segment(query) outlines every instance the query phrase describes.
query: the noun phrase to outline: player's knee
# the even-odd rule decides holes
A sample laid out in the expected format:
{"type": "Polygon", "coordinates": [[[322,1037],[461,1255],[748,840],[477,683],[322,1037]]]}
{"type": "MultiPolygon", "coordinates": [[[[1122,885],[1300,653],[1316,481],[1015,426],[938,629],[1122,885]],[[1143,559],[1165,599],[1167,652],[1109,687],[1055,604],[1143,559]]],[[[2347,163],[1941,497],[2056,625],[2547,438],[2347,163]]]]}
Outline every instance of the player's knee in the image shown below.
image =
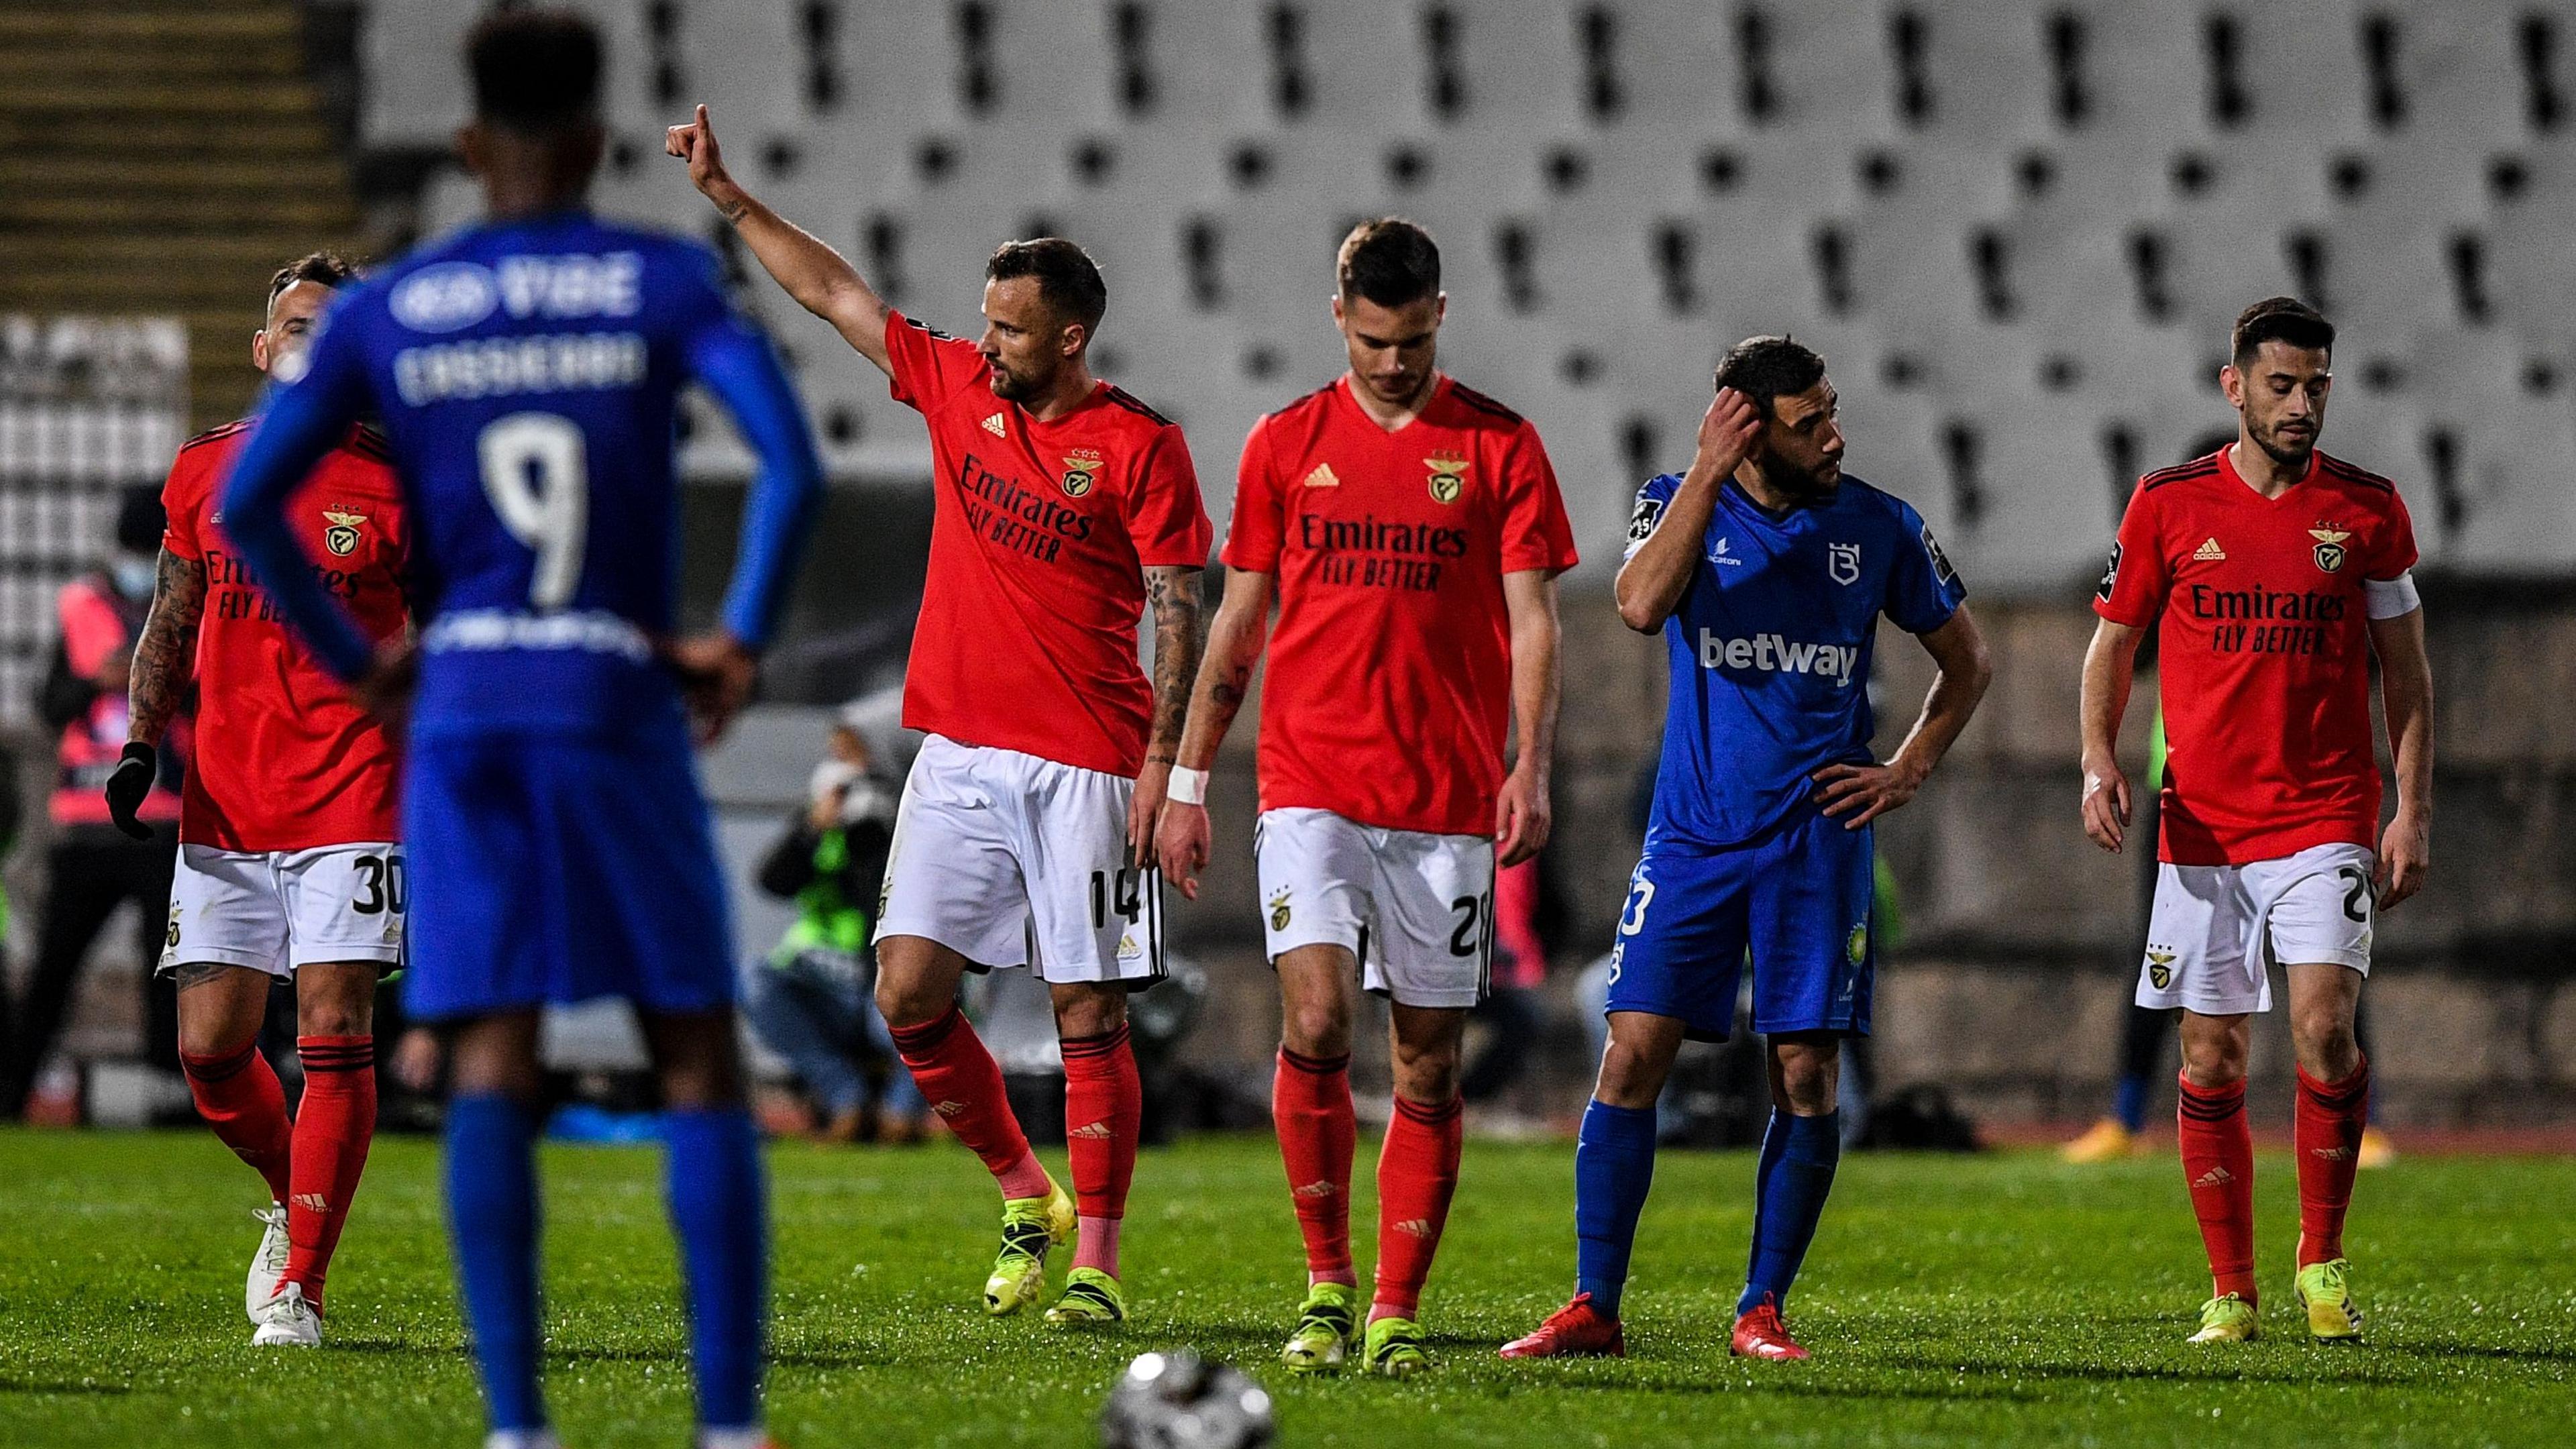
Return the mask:
{"type": "Polygon", "coordinates": [[[1615,1035],[1604,1053],[1594,1096],[1606,1105],[1635,1110],[1651,1108],[1659,1098],[1670,1061],[1646,1049],[1644,1044],[1620,1041],[1615,1035]]]}
{"type": "Polygon", "coordinates": [[[2227,1087],[2244,1080],[2247,1066],[2247,1051],[2244,1044],[2229,1037],[2214,1036],[2200,1039],[2187,1038],[2183,1044],[2184,1073],[2194,1086],[2203,1089],[2227,1087]]]}
{"type": "Polygon", "coordinates": [[[874,993],[878,1009],[891,1028],[900,1029],[923,1025],[940,1018],[954,1003],[954,992],[936,992],[916,973],[895,969],[890,962],[881,965],[874,993]]]}
{"type": "Polygon", "coordinates": [[[1061,986],[1053,989],[1053,1002],[1060,1038],[1071,1039],[1101,1035],[1115,1030],[1125,1024],[1127,1016],[1125,990],[1115,987],[1093,986],[1061,986]]]}
{"type": "Polygon", "coordinates": [[[1282,1040],[1286,1048],[1303,1056],[1327,1059],[1348,1056],[1350,1049],[1350,1024],[1335,1002],[1291,1002],[1283,1011],[1282,1040]]]}
{"type": "Polygon", "coordinates": [[[364,987],[354,982],[342,988],[310,990],[298,989],[296,1006],[298,1034],[305,1036],[362,1036],[372,1033],[373,996],[371,983],[364,987]]]}
{"type": "Polygon", "coordinates": [[[1394,1083],[1397,1093],[1409,1100],[1429,1105],[1444,1104],[1459,1094],[1460,1053],[1454,1041],[1410,1047],[1399,1041],[1394,1053],[1394,1083]]]}
{"type": "Polygon", "coordinates": [[[2312,1076],[2335,1081],[2350,1073],[2360,1054],[2352,1023],[2331,1006],[2315,1007],[2294,1014],[2292,1022],[2294,1051],[2302,1068],[2312,1076]]]}

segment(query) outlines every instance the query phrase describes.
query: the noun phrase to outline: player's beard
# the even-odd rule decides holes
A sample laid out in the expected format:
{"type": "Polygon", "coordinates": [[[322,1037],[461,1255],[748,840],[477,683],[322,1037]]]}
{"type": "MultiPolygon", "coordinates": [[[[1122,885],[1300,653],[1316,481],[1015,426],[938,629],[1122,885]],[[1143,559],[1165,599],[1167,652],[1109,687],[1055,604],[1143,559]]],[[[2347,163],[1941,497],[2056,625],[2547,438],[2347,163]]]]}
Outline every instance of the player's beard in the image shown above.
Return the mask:
{"type": "Polygon", "coordinates": [[[1774,450],[1766,448],[1761,455],[1759,466],[1766,485],[1775,495],[1788,500],[1795,506],[1818,506],[1831,501],[1837,495],[1840,479],[1839,459],[1835,462],[1829,475],[1821,478],[1817,474],[1791,463],[1774,450]]]}
{"type": "Polygon", "coordinates": [[[2277,428],[2260,430],[2254,433],[2255,442],[2275,464],[2285,469],[2304,469],[2311,460],[2319,430],[2313,427],[2305,435],[2285,439],[2277,428]]]}

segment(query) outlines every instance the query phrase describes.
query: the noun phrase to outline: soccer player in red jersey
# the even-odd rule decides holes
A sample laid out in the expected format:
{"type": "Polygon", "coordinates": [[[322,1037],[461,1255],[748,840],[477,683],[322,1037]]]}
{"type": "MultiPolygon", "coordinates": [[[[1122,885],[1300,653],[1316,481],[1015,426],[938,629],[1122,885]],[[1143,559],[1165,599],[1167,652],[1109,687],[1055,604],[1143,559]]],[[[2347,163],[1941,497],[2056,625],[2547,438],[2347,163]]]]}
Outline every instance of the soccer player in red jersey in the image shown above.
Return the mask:
{"type": "Polygon", "coordinates": [[[1211,842],[1203,792],[1207,772],[1261,662],[1274,595],[1280,607],[1260,725],[1257,860],[1266,936],[1285,1006],[1273,1114],[1306,1247],[1310,1285],[1282,1359],[1294,1372],[1334,1369],[1357,1340],[1367,1369],[1401,1378],[1427,1367],[1417,1309],[1458,1176],[1462,1136],[1458,1062],[1464,1019],[1488,986],[1495,868],[1533,857],[1550,834],[1549,774],[1559,690],[1556,576],[1578,561],[1557,481],[1536,430],[1524,418],[1437,370],[1434,347],[1446,306],[1434,241],[1408,220],[1363,221],[1341,244],[1334,311],[1351,363],[1343,377],[1257,422],[1245,443],[1224,559],[1229,571],[1157,838],[1163,868],[1192,897],[1211,842]],[[1394,1102],[1379,1167],[1381,1233],[1373,1301],[1362,1331],[1349,1237],[1349,1190],[1356,1131],[1348,1074],[1354,977],[1392,1001],[1394,1102]],[[1506,732],[1517,726],[1518,756],[1506,771],[1506,732]]]}
{"type": "MultiPolygon", "coordinates": [[[[326,1273],[369,1152],[376,1112],[372,1008],[378,978],[402,961],[405,912],[403,858],[396,831],[397,749],[383,727],[324,669],[278,616],[221,527],[217,486],[250,425],[237,421],[182,444],[163,490],[168,519],[154,601],[135,650],[130,683],[130,743],[105,792],[119,824],[129,824],[156,771],[156,747],[192,685],[197,693],[193,765],[184,782],[178,863],[161,968],[177,978],[181,1059],[201,1117],[266,1180],[272,1200],[245,1290],[256,1345],[318,1346],[326,1273]],[[293,980],[305,1092],[291,1125],[279,1080],[256,1046],[274,979],[293,980]]],[[[400,488],[379,439],[361,428],[319,464],[290,506],[327,583],[378,641],[407,628],[405,577],[408,537],[400,488]]],[[[253,338],[253,361],[276,379],[296,378],[323,308],[353,273],[340,258],[318,252],[279,270],[270,286],[265,326],[253,338]]]]}
{"type": "Polygon", "coordinates": [[[667,146],[780,285],[891,377],[893,396],[923,413],[933,444],[936,507],[925,590],[907,673],[904,724],[930,736],[906,781],[879,915],[877,1000],[924,1098],[994,1174],[1004,1197],[1003,1246],[983,1291],[989,1313],[1012,1314],[1044,1292],[1048,1249],[1079,1232],[1074,1265],[1048,1321],[1080,1325],[1124,1319],[1118,1242],[1141,1123],[1141,1087],[1128,1039],[1126,996],[1162,978],[1160,878],[1151,851],[1199,652],[1198,585],[1212,533],[1180,428],[1087,369],[1087,349],[1106,309],[1106,290],[1090,257],[1058,237],[1004,244],[987,262],[981,342],[950,338],[892,309],[837,252],[756,201],[726,174],[704,106],[690,124],[669,129],[667,146]],[[1050,989],[1063,1049],[1071,1196],[1038,1163],[1008,1105],[998,1066],[956,1004],[964,972],[1027,964],[1050,989]],[[1155,677],[1150,686],[1138,664],[1137,625],[1149,599],[1155,611],[1155,677]]]}
{"type": "Polygon", "coordinates": [[[2270,1009],[2267,962],[2284,963],[2298,1071],[2294,1135],[2301,1214],[2295,1290],[2317,1340],[2359,1338],[2341,1235],[2366,1119],[2369,1075],[2352,1027],[2372,943],[2374,916],[2416,893],[2427,867],[2432,765],[2431,684],[2420,604],[2409,572],[2418,557],[2408,512],[2393,483],[2317,450],[2329,389],[2333,326],[2303,303],[2279,297],[2252,305],[2237,320],[2221,385],[2241,418],[2237,442],[2203,459],[2145,475],[2128,506],[2094,607],[2101,618],[2086,660],[2082,691],[2083,825],[2104,850],[2122,850],[2132,797],[2113,751],[2142,630],[2158,627],[2168,755],[2160,792],[2160,869],[2137,1004],[2183,1010],[2178,1140],[2215,1284],[2193,1343],[2241,1342],[2258,1336],[2251,1144],[2244,1099],[2250,1014],[2270,1009]],[[2384,831],[2368,694],[2369,662],[2377,655],[2398,800],[2384,831]]]}

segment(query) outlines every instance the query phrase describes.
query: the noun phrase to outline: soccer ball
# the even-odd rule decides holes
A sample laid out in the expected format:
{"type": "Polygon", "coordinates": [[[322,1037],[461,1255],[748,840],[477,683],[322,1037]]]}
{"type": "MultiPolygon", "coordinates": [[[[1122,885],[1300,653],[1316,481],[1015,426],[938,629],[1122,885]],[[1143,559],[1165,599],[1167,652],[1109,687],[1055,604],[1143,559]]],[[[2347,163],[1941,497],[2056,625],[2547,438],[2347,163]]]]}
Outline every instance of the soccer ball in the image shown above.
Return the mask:
{"type": "Polygon", "coordinates": [[[1225,1364],[1207,1361],[1192,1349],[1183,1348],[1170,1353],[1148,1352],[1136,1358],[1114,1388],[1100,1420],[1102,1449],[1255,1449],[1272,1443],[1276,1428],[1270,1396],[1248,1376],[1225,1364]]]}

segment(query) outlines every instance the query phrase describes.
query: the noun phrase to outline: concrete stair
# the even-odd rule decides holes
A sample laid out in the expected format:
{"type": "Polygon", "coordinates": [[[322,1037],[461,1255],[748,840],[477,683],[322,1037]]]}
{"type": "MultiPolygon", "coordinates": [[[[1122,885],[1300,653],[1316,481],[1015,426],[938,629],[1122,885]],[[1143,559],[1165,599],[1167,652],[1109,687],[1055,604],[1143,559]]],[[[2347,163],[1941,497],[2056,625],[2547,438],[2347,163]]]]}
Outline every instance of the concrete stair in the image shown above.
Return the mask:
{"type": "Polygon", "coordinates": [[[191,334],[191,416],[201,427],[246,411],[258,381],[248,362],[248,337],[260,324],[265,280],[282,262],[320,247],[355,251],[362,231],[345,156],[306,73],[301,14],[291,0],[13,0],[0,11],[0,247],[11,260],[0,271],[0,312],[150,314],[180,317],[191,334]]]}

